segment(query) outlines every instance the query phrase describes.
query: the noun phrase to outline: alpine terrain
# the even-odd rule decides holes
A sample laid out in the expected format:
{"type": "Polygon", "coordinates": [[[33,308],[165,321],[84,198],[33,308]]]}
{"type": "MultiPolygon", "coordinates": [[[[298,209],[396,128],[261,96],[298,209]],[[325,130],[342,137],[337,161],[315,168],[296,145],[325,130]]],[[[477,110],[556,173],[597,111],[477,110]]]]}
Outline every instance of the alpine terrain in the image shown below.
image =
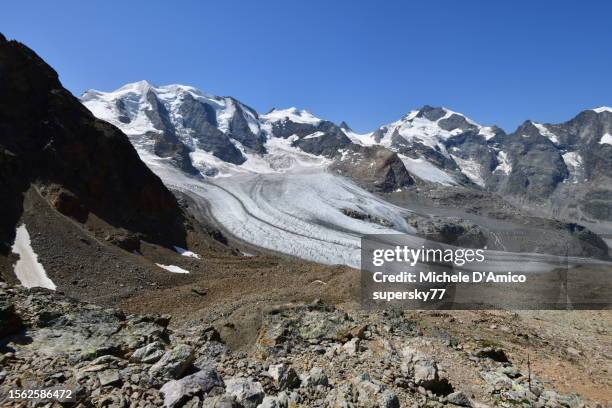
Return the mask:
{"type": "MultiPolygon", "coordinates": [[[[448,248],[483,248],[491,271],[521,271],[536,280],[552,275],[566,277],[556,294],[564,303],[571,288],[573,305],[609,294],[612,227],[612,108],[588,109],[561,125],[526,122],[512,133],[481,124],[446,108],[425,106],[367,134],[355,133],[347,123],[335,124],[298,108],[274,109],[262,115],[233,97],[218,97],[184,85],[155,86],[143,80],[110,92],[89,90],[78,99],[63,87],[56,72],[30,48],[0,35],[0,406],[277,408],[318,407],[599,407],[611,404],[611,316],[604,303],[601,310],[366,310],[359,304],[361,237],[367,234],[403,234],[415,248],[433,240],[448,248]]],[[[496,298],[483,304],[494,309],[496,298]]]]}
{"type": "Polygon", "coordinates": [[[406,233],[455,244],[461,242],[496,250],[547,253],[567,249],[569,255],[607,257],[608,247],[604,241],[584,226],[590,227],[607,239],[612,235],[611,203],[612,145],[609,140],[612,129],[612,108],[601,108],[585,111],[565,124],[551,125],[527,121],[511,135],[494,126],[481,126],[465,116],[445,108],[424,107],[410,112],[398,121],[366,134],[357,134],[345,123],[338,125],[297,108],[275,109],[261,115],[233,98],[212,96],[189,86],[175,85],[156,87],[143,80],[111,92],[87,91],[80,100],[96,116],[115,125],[127,134],[145,163],[170,187],[196,200],[227,234],[244,243],[320,262],[359,266],[359,239],[363,234],[406,233]],[[518,223],[527,236],[518,240],[505,233],[518,223]],[[564,222],[552,221],[551,216],[564,222]]]}

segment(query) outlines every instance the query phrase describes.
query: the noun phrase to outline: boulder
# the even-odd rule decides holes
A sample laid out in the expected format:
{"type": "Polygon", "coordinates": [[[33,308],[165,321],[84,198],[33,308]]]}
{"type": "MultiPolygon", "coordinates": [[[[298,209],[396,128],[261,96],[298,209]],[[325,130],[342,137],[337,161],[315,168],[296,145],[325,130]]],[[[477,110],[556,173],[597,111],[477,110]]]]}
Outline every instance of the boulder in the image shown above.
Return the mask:
{"type": "Polygon", "coordinates": [[[276,396],[266,396],[258,407],[259,408],[287,408],[289,405],[289,398],[283,391],[276,396]]]}
{"type": "Polygon", "coordinates": [[[355,337],[343,345],[343,350],[350,356],[352,356],[356,354],[359,350],[359,342],[360,342],[359,338],[355,337]]]}
{"type": "Polygon", "coordinates": [[[130,362],[139,362],[152,364],[158,361],[165,354],[164,349],[164,344],[158,341],[149,344],[134,351],[130,358],[130,362]]]}
{"type": "Polygon", "coordinates": [[[277,386],[282,390],[286,389],[290,389],[299,387],[300,383],[300,379],[298,375],[295,370],[291,367],[284,364],[277,364],[270,366],[268,371],[270,375],[274,380],[277,386]]]}
{"type": "Polygon", "coordinates": [[[459,406],[467,407],[471,407],[472,405],[470,400],[467,395],[463,392],[462,391],[458,391],[450,394],[446,396],[448,403],[459,406]]]}
{"type": "Polygon", "coordinates": [[[389,390],[385,390],[380,396],[378,399],[380,408],[400,408],[400,405],[399,400],[397,396],[393,391],[389,390]]]}
{"type": "Polygon", "coordinates": [[[184,344],[179,344],[178,346],[168,351],[149,369],[149,373],[153,380],[164,380],[181,378],[180,377],[194,361],[194,352],[192,348],[184,344]]]}
{"type": "Polygon", "coordinates": [[[453,391],[453,387],[447,379],[440,376],[439,370],[436,362],[425,354],[408,346],[402,350],[402,355],[404,359],[402,366],[404,372],[408,375],[412,375],[415,385],[430,391],[435,394],[440,395],[447,395],[453,391]]]}
{"type": "Polygon", "coordinates": [[[194,374],[185,377],[179,380],[172,380],[167,382],[161,387],[160,391],[164,396],[164,406],[168,408],[173,408],[190,399],[194,396],[203,396],[207,394],[216,387],[223,387],[224,383],[215,369],[209,368],[199,371],[194,374]]]}
{"type": "Polygon", "coordinates": [[[119,383],[121,380],[118,369],[107,369],[98,373],[98,379],[102,387],[119,383]]]}
{"type": "Polygon", "coordinates": [[[237,401],[246,408],[256,408],[263,400],[265,395],[261,384],[251,378],[244,378],[237,377],[226,380],[226,392],[231,395],[235,396],[237,401]]]}
{"type": "Polygon", "coordinates": [[[235,396],[228,394],[225,394],[217,396],[211,397],[205,399],[202,405],[202,408],[242,408],[242,405],[237,401],[235,396]]]}
{"type": "Polygon", "coordinates": [[[317,367],[313,367],[309,372],[303,379],[301,384],[305,387],[315,387],[320,385],[323,386],[327,386],[329,383],[327,375],[323,371],[322,369],[317,367]]]}

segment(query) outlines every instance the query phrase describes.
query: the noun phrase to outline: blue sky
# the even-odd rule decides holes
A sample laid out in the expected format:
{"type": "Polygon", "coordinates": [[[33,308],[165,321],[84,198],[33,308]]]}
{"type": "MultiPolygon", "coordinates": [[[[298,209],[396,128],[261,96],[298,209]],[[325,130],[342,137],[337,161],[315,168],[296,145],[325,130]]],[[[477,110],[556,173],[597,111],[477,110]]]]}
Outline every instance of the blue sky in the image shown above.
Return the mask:
{"type": "Polygon", "coordinates": [[[485,124],[497,124],[510,131],[527,118],[547,122],[565,121],[582,109],[612,104],[612,1],[367,1],[223,1],[99,1],[93,2],[71,1],[7,2],[1,7],[0,32],[29,45],[57,70],[64,85],[77,95],[90,88],[112,90],[127,82],[146,79],[156,84],[180,83],[192,85],[213,94],[233,96],[261,112],[277,107],[297,106],[334,121],[346,120],[357,131],[371,130],[425,104],[447,106],[485,124]]]}

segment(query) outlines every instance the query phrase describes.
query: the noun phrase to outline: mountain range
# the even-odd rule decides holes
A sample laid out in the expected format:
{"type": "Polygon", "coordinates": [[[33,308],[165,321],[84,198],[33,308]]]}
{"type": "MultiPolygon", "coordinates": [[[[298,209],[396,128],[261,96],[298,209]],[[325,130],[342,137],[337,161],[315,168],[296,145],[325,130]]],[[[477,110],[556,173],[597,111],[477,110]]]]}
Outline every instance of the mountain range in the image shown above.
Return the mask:
{"type": "Polygon", "coordinates": [[[566,123],[555,125],[527,121],[511,135],[494,126],[484,126],[450,109],[425,106],[365,135],[353,131],[346,122],[337,124],[296,108],[273,109],[263,115],[234,98],[215,96],[186,85],[155,86],[145,81],[128,84],[113,92],[87,91],[78,100],[62,87],[56,72],[25,45],[2,38],[0,57],[3,76],[0,101],[0,170],[3,175],[0,185],[4,199],[1,234],[3,277],[14,281],[15,259],[25,259],[19,248],[31,247],[27,259],[39,257],[53,285],[98,295],[101,284],[120,281],[127,292],[141,286],[144,276],[161,276],[170,282],[167,271],[185,274],[200,266],[196,260],[206,251],[231,254],[283,254],[323,264],[360,265],[361,236],[369,234],[407,234],[419,247],[425,239],[456,245],[499,251],[608,258],[611,233],[610,217],[612,108],[586,110],[566,123]]]}
{"type": "Polygon", "coordinates": [[[397,121],[365,134],[354,133],[345,122],[338,125],[297,108],[275,109],[263,115],[232,97],[218,97],[184,85],[155,86],[141,80],[112,92],[86,91],[80,99],[98,117],[118,126],[137,147],[162,158],[166,158],[187,174],[208,177],[221,177],[242,172],[253,173],[285,172],[303,164],[298,157],[308,155],[308,165],[325,166],[350,177],[371,191],[389,193],[423,183],[449,187],[459,186],[496,193],[514,203],[536,208],[549,215],[584,221],[612,220],[612,108],[603,107],[584,111],[568,121],[560,124],[544,124],[528,120],[509,135],[497,126],[482,126],[464,115],[445,108],[427,106],[411,111],[397,121]]]}
{"type": "Polygon", "coordinates": [[[355,133],[345,121],[339,125],[297,108],[274,109],[262,115],[234,98],[214,96],[185,85],[156,86],[144,81],[128,84],[113,92],[85,91],[80,100],[95,116],[117,126],[129,137],[145,163],[172,189],[181,191],[207,207],[206,215],[215,220],[218,227],[239,242],[320,262],[359,265],[359,239],[363,234],[402,233],[458,244],[521,252],[565,252],[576,255],[607,254],[607,245],[578,223],[589,227],[609,241],[611,236],[612,186],[612,109],[603,107],[584,111],[563,124],[543,124],[527,120],[510,135],[496,126],[482,126],[466,116],[446,108],[426,106],[409,112],[397,121],[365,134],[355,133]],[[513,227],[520,226],[522,238],[500,236],[513,227]],[[581,244],[568,244],[579,234],[581,244]],[[467,241],[461,234],[471,235],[467,241]]]}

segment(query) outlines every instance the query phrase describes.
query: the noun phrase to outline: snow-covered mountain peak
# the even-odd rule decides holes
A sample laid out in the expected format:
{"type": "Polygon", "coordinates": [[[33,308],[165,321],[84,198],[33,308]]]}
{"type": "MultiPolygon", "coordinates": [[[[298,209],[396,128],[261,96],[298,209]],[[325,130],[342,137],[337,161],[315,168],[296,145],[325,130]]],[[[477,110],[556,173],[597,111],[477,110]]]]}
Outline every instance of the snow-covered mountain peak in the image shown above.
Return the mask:
{"type": "Polygon", "coordinates": [[[149,89],[154,88],[155,88],[155,85],[151,84],[149,81],[145,80],[142,80],[131,83],[126,84],[117,90],[118,91],[130,92],[128,91],[144,93],[148,91],[149,89]]]}
{"type": "Polygon", "coordinates": [[[259,116],[263,119],[268,122],[290,121],[296,123],[308,124],[315,125],[319,124],[322,120],[306,110],[300,110],[295,107],[291,107],[286,109],[274,109],[264,115],[259,116]]]}
{"type": "Polygon", "coordinates": [[[597,108],[591,109],[597,113],[609,112],[612,113],[612,107],[604,106],[602,106],[597,108]]]}
{"type": "Polygon", "coordinates": [[[483,129],[483,137],[489,138],[494,136],[491,129],[486,129],[464,115],[443,107],[433,107],[426,105],[419,109],[411,111],[395,122],[380,128],[375,132],[375,136],[382,145],[389,147],[415,143],[419,143],[430,148],[438,148],[443,150],[442,141],[468,130],[479,130],[483,129]]]}

